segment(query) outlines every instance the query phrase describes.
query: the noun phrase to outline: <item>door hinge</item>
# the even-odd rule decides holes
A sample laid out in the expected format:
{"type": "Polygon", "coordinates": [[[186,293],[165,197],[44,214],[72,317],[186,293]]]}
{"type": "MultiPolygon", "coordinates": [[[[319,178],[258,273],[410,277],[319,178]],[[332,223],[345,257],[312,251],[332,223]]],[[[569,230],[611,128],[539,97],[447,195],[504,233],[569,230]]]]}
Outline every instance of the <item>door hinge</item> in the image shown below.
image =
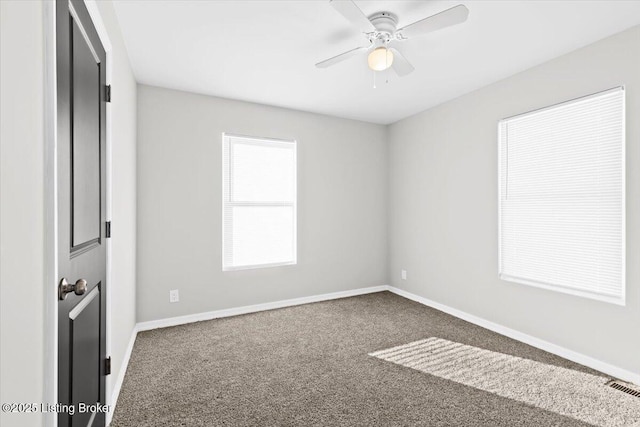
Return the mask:
{"type": "Polygon", "coordinates": [[[110,356],[105,359],[105,375],[110,375],[111,373],[111,358],[110,356]]]}
{"type": "Polygon", "coordinates": [[[107,221],[105,224],[106,239],[107,238],[111,238],[111,221],[107,221]]]}
{"type": "Polygon", "coordinates": [[[110,103],[111,101],[111,85],[106,85],[105,88],[105,101],[110,103]]]}

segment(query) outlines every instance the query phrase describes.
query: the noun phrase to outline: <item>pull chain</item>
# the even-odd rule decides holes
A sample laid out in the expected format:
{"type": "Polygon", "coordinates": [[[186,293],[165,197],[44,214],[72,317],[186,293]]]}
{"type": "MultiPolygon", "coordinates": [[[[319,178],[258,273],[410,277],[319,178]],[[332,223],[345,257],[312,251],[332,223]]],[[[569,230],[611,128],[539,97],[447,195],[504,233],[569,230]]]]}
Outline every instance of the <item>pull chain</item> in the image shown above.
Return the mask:
{"type": "Polygon", "coordinates": [[[390,64],[388,63],[389,55],[388,45],[388,41],[386,41],[385,44],[385,50],[386,48],[385,55],[385,62],[386,66],[385,71],[385,79],[386,79],[385,83],[388,84],[389,82],[389,77],[388,79],[389,73],[390,64]]]}
{"type": "Polygon", "coordinates": [[[388,59],[389,57],[388,42],[385,42],[385,73],[386,83],[388,83],[388,72],[389,66],[388,59]]]}

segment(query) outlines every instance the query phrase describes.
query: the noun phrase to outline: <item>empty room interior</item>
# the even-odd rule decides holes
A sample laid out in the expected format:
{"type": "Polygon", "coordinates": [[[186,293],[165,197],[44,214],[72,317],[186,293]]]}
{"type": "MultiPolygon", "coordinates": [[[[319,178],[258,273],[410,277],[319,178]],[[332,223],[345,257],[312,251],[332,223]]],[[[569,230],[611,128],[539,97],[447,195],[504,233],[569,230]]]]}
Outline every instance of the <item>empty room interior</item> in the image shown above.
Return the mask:
{"type": "Polygon", "coordinates": [[[640,427],[640,0],[485,1],[243,0],[1,0],[0,301],[0,425],[9,427],[304,426],[592,426],[640,427]]]}

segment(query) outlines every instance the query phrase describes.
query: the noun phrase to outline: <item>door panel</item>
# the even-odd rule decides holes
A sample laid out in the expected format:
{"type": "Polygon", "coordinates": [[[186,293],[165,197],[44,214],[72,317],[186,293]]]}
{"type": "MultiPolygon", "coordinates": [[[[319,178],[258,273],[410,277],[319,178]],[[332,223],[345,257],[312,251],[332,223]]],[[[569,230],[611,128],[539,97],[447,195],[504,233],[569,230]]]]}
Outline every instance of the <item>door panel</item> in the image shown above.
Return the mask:
{"type": "Polygon", "coordinates": [[[80,412],[80,403],[87,405],[105,404],[106,315],[106,249],[105,245],[106,167],[106,111],[104,95],[106,54],[82,0],[56,0],[57,123],[58,264],[59,280],[65,279],[70,285],[58,288],[70,291],[58,299],[58,399],[60,404],[74,406],[75,412],[62,412],[58,414],[58,427],[105,426],[105,414],[101,412],[80,412]]]}
{"type": "Polygon", "coordinates": [[[99,141],[100,121],[100,64],[96,61],[88,40],[84,37],[76,21],[72,19],[72,79],[73,83],[72,96],[73,125],[72,146],[72,203],[73,207],[72,216],[72,240],[74,248],[94,242],[100,238],[100,149],[99,141]]]}
{"type": "Polygon", "coordinates": [[[100,394],[99,374],[100,359],[99,348],[100,286],[95,286],[90,293],[85,296],[69,313],[71,347],[73,356],[71,373],[72,389],[72,401],[76,409],[72,424],[74,426],[87,426],[92,416],[90,412],[78,413],[79,403],[91,404],[99,402],[100,394]]]}

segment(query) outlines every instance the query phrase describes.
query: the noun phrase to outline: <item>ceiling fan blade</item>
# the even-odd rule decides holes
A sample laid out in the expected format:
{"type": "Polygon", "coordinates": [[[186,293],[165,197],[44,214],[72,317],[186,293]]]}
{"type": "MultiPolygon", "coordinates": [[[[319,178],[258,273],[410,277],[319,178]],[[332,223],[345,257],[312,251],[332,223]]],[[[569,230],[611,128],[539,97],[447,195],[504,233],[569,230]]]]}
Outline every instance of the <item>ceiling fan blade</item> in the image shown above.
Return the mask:
{"type": "Polygon", "coordinates": [[[375,31],[375,27],[352,0],[330,0],[330,4],[342,15],[362,32],[371,32],[375,31]]]}
{"type": "Polygon", "coordinates": [[[408,38],[423,35],[444,28],[464,22],[468,18],[469,11],[465,5],[459,5],[418,21],[398,30],[397,32],[408,38]]]}
{"type": "Polygon", "coordinates": [[[401,77],[405,76],[409,74],[414,71],[414,67],[397,49],[393,48],[388,48],[393,54],[393,61],[391,66],[397,74],[401,77]]]}
{"type": "Polygon", "coordinates": [[[328,59],[314,65],[318,68],[326,68],[336,64],[350,58],[361,51],[369,49],[366,47],[358,47],[328,59]]]}

